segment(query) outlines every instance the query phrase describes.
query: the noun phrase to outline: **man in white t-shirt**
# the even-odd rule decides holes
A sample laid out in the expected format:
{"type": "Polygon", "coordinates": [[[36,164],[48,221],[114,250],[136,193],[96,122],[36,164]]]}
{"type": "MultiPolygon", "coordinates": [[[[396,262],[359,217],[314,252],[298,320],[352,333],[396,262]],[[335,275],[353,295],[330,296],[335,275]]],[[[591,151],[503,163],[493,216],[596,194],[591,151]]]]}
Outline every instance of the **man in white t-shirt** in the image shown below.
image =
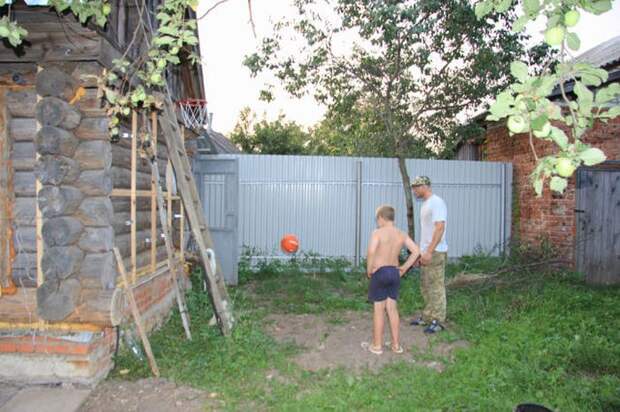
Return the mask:
{"type": "Polygon", "coordinates": [[[424,333],[435,333],[444,329],[443,323],[446,317],[446,293],[444,281],[448,247],[446,242],[447,220],[447,208],[445,202],[438,196],[432,193],[430,178],[423,176],[418,176],[411,183],[412,190],[415,196],[423,201],[420,213],[421,227],[420,247],[421,251],[420,263],[421,267],[421,287],[425,306],[421,317],[412,321],[412,325],[425,325],[424,333]]]}

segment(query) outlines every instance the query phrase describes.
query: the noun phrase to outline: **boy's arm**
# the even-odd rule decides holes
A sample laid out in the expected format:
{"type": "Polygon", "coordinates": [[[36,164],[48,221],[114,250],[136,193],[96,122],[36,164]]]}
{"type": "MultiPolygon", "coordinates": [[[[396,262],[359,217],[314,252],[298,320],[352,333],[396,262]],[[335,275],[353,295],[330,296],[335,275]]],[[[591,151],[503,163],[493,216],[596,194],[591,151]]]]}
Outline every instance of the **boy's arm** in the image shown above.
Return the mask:
{"type": "Polygon", "coordinates": [[[369,243],[367,253],[367,276],[370,278],[373,272],[373,263],[374,257],[378,247],[379,239],[375,230],[372,234],[369,243]]]}
{"type": "Polygon", "coordinates": [[[408,258],[399,269],[401,277],[409,270],[420,256],[420,250],[418,246],[413,241],[408,235],[405,241],[405,245],[410,253],[408,258]]]}

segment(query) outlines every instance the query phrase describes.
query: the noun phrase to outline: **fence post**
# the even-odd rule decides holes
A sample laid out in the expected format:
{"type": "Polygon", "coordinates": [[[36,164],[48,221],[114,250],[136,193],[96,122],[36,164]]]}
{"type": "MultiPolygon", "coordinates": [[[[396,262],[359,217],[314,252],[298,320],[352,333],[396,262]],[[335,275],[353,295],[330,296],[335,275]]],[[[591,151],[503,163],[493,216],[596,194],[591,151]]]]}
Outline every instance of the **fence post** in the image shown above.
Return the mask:
{"type": "Polygon", "coordinates": [[[512,211],[513,201],[513,167],[511,163],[504,163],[503,166],[504,173],[503,174],[504,180],[503,178],[504,208],[504,217],[503,221],[504,229],[503,233],[504,251],[503,249],[504,254],[510,254],[510,249],[509,244],[512,234],[512,217],[513,209],[512,211]]]}
{"type": "Polygon", "coordinates": [[[362,161],[357,159],[356,164],[356,203],[355,226],[355,242],[354,263],[357,268],[360,265],[361,257],[361,232],[362,198],[362,161]]]}

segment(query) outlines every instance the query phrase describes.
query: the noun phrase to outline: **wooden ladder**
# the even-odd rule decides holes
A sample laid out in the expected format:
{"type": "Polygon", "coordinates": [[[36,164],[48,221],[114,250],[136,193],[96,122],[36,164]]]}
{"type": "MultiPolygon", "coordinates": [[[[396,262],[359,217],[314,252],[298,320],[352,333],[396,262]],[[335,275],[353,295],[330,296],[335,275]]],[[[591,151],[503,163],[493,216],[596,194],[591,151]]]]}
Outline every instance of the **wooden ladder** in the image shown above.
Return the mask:
{"type": "Polygon", "coordinates": [[[214,272],[210,260],[217,258],[209,254],[208,249],[214,250],[213,242],[206,221],[195,181],[178,124],[173,104],[168,94],[160,94],[159,98],[164,103],[162,112],[159,121],[165,140],[170,159],[175,172],[178,192],[183,202],[193,236],[198,248],[208,287],[218,322],[223,335],[227,336],[231,333],[234,323],[232,304],[227,291],[221,271],[221,265],[216,263],[214,272]]]}
{"type": "MultiPolygon", "coordinates": [[[[171,272],[173,283],[173,287],[175,294],[187,339],[192,340],[189,322],[189,316],[184,296],[181,292],[178,280],[181,276],[179,269],[180,264],[175,263],[174,248],[172,242],[172,230],[168,223],[167,212],[160,181],[160,177],[157,156],[151,141],[148,140],[143,142],[142,147],[149,158],[156,191],[157,202],[163,235],[168,258],[169,269],[171,272]]],[[[168,187],[167,190],[170,191],[172,189],[168,187]]],[[[155,241],[155,238],[150,241],[155,241]]]]}

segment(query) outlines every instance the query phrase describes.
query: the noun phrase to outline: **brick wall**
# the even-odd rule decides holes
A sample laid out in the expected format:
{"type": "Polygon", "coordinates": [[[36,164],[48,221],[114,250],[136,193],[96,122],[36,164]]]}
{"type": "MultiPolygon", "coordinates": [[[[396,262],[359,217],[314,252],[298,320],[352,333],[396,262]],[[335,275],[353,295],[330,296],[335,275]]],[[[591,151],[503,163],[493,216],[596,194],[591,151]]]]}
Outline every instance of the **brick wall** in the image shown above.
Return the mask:
{"type": "MultiPolygon", "coordinates": [[[[542,239],[549,239],[565,258],[574,262],[574,249],[576,233],[575,204],[575,177],[571,178],[563,196],[553,195],[546,186],[542,197],[537,198],[529,178],[535,164],[535,160],[529,145],[529,138],[525,135],[510,136],[504,124],[494,124],[488,126],[483,151],[485,160],[491,161],[512,162],[514,169],[515,206],[518,216],[514,216],[512,232],[523,242],[532,245],[538,245],[542,239]]],[[[609,160],[620,160],[620,117],[606,123],[597,123],[594,128],[587,133],[584,140],[605,152],[609,160]]],[[[551,154],[554,145],[534,138],[535,149],[539,157],[551,154]]]]}
{"type": "MultiPolygon", "coordinates": [[[[83,384],[92,384],[104,378],[113,366],[113,355],[116,343],[116,329],[108,327],[97,331],[85,331],[81,332],[30,329],[0,329],[0,380],[8,380],[20,382],[41,383],[72,382],[83,384]]],[[[165,272],[140,279],[134,289],[134,293],[145,327],[149,331],[158,327],[166,320],[176,302],[169,272],[165,272]]],[[[126,322],[134,324],[129,307],[125,304],[124,317],[126,322]]],[[[189,286],[188,278],[184,277],[180,282],[189,286]]]]}

